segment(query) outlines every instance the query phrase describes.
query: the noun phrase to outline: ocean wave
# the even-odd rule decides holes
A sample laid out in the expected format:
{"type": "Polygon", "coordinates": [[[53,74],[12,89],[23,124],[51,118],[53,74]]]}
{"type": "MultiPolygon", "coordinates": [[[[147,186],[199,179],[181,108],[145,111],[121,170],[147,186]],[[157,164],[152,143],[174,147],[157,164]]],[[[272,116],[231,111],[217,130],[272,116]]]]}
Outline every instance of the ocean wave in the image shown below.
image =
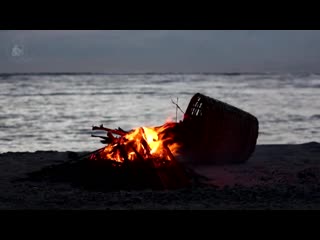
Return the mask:
{"type": "Polygon", "coordinates": [[[304,121],[308,118],[302,115],[296,115],[298,114],[290,115],[289,113],[288,118],[289,118],[288,120],[295,122],[299,122],[304,121]]]}
{"type": "Polygon", "coordinates": [[[144,91],[122,91],[102,92],[80,92],[82,91],[69,93],[67,92],[62,92],[42,93],[33,93],[35,94],[29,93],[4,93],[0,94],[0,96],[11,97],[35,97],[41,96],[39,97],[46,96],[90,96],[109,95],[137,95],[141,94],[146,95],[154,95],[158,94],[162,95],[164,93],[160,91],[150,91],[146,90],[144,91]]]}
{"type": "Polygon", "coordinates": [[[320,118],[320,114],[316,114],[314,115],[313,115],[308,119],[313,120],[319,120],[320,118]]]}

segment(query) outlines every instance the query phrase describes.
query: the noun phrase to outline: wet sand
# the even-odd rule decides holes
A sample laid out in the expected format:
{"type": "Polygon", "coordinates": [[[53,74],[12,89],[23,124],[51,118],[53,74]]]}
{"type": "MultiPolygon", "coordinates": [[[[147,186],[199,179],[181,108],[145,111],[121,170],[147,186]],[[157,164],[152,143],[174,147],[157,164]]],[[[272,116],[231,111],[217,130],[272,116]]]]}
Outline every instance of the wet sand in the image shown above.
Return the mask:
{"type": "Polygon", "coordinates": [[[320,209],[320,144],[315,142],[298,145],[259,145],[250,159],[243,164],[218,166],[206,165],[192,166],[196,172],[209,178],[207,186],[195,186],[190,188],[167,191],[152,191],[154,190],[104,192],[90,191],[64,183],[23,181],[15,181],[25,177],[28,173],[40,170],[44,167],[69,161],[73,156],[85,153],[80,153],[49,151],[43,151],[20,153],[6,153],[0,154],[0,209],[320,209]]]}

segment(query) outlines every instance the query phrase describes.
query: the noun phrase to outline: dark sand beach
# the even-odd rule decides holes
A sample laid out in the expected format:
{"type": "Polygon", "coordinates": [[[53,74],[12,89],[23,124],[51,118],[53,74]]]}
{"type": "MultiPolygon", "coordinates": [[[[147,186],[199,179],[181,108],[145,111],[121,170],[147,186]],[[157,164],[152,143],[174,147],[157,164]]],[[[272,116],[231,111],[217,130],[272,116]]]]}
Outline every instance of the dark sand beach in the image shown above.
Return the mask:
{"type": "Polygon", "coordinates": [[[0,209],[141,209],[268,209],[320,209],[320,143],[311,142],[306,144],[294,145],[258,145],[254,153],[247,163],[243,164],[218,166],[208,165],[193,166],[196,172],[210,178],[209,185],[176,190],[162,191],[145,190],[141,191],[122,191],[108,192],[90,191],[64,183],[26,181],[15,181],[25,177],[28,173],[40,170],[44,167],[69,161],[72,156],[84,154],[80,153],[49,151],[43,151],[18,153],[8,152],[0,155],[0,209]]]}

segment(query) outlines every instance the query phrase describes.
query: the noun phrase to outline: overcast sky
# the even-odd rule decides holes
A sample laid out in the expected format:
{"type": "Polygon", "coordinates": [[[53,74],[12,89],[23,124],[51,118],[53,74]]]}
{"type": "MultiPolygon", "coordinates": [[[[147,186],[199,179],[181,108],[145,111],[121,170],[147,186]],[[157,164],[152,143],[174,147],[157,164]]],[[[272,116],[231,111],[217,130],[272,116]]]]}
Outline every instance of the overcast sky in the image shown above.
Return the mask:
{"type": "Polygon", "coordinates": [[[203,31],[197,30],[193,31],[177,30],[121,30],[115,31],[103,30],[64,31],[60,30],[18,31],[0,31],[0,73],[21,72],[137,72],[282,72],[319,72],[320,56],[320,31],[311,31],[297,30],[293,31],[279,30],[219,30],[203,31]]]}

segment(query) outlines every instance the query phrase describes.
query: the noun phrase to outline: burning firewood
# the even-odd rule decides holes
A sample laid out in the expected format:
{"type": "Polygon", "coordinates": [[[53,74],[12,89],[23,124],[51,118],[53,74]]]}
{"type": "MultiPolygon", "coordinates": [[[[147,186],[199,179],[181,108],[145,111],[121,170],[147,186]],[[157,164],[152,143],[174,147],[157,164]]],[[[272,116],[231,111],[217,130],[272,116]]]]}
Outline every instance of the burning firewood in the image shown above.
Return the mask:
{"type": "Polygon", "coordinates": [[[117,130],[103,127],[103,126],[91,128],[94,130],[103,130],[107,132],[107,137],[102,137],[108,145],[99,151],[92,153],[89,158],[92,161],[105,161],[114,162],[118,166],[130,168],[130,170],[137,173],[144,169],[143,174],[154,172],[159,179],[163,188],[168,189],[178,187],[184,187],[190,184],[189,178],[183,166],[177,162],[174,156],[177,152],[179,148],[179,143],[172,140],[174,137],[173,131],[178,124],[171,122],[159,127],[142,127],[126,132],[122,130],[117,130]],[[118,135],[118,137],[113,136],[113,134],[118,135]],[[176,172],[172,176],[171,172],[176,172]],[[136,169],[139,165],[139,171],[136,169]]]}

